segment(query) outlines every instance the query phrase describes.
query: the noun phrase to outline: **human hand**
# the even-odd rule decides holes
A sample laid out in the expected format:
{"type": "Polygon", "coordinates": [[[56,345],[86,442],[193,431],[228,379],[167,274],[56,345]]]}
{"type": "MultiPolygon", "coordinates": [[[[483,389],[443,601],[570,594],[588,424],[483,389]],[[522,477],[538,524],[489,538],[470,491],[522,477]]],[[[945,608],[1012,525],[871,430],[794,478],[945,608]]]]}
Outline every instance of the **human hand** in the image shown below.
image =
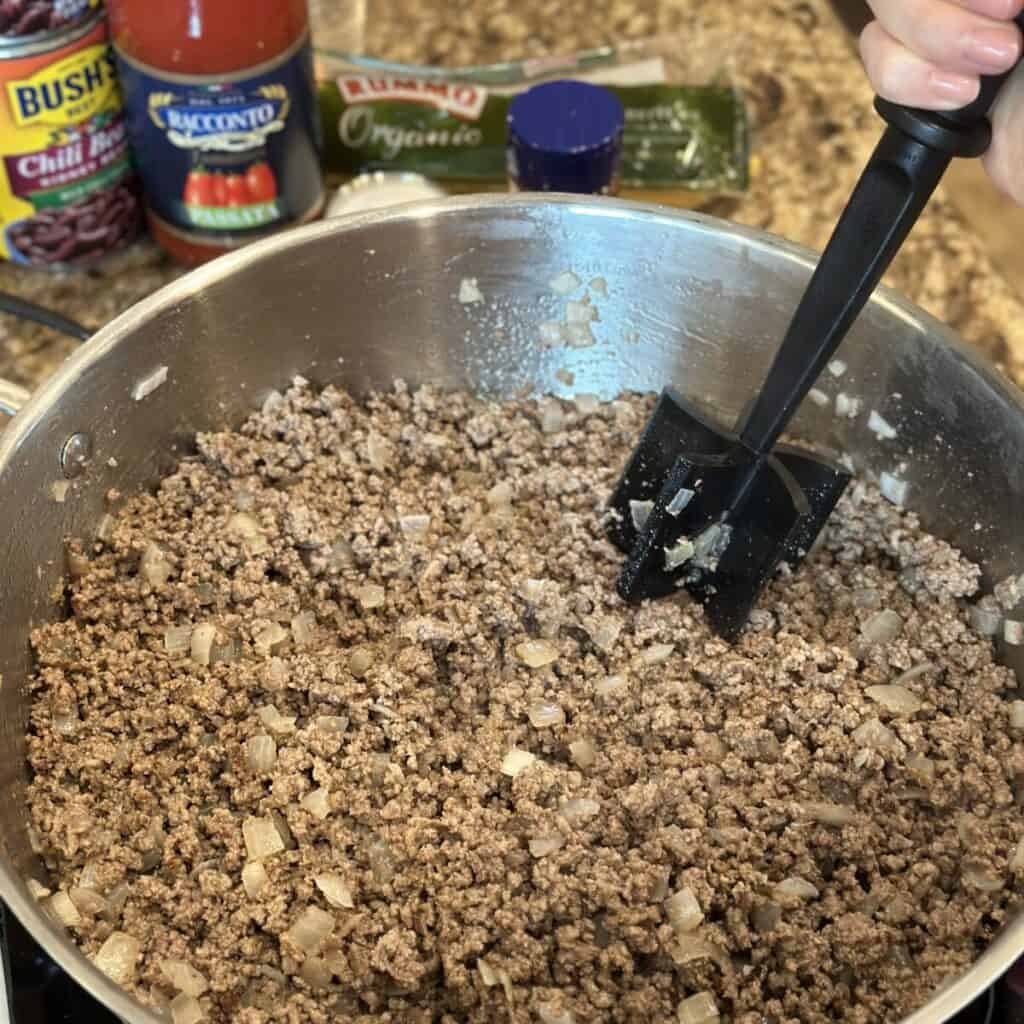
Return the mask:
{"type": "MultiPolygon", "coordinates": [[[[952,110],[966,105],[978,96],[980,75],[998,75],[1013,67],[1022,52],[1021,32],[1011,20],[1020,13],[1024,0],[868,0],[876,19],[865,28],[860,41],[861,54],[872,86],[879,95],[893,102],[933,110],[952,110]]],[[[984,159],[986,168],[994,182],[1017,202],[1024,205],[1024,65],[1005,84],[992,111],[993,141],[984,159]]]]}

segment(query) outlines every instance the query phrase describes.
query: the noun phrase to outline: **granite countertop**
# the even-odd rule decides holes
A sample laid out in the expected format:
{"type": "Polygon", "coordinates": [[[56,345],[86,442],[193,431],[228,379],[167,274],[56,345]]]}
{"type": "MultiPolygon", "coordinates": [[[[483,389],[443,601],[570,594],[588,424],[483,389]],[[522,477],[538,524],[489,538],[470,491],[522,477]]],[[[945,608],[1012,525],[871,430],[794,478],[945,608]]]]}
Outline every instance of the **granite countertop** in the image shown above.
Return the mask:
{"type": "MultiPolygon", "coordinates": [[[[714,211],[820,250],[881,130],[871,107],[872,95],[847,35],[824,0],[738,0],[713,6],[693,0],[479,0],[457,5],[435,0],[313,0],[318,45],[347,49],[362,40],[364,53],[393,60],[454,65],[566,52],[607,42],[661,35],[677,54],[680,74],[698,78],[721,53],[748,97],[754,121],[759,170],[748,194],[737,202],[717,203],[714,211]]],[[[981,240],[975,237],[952,202],[940,192],[926,211],[886,281],[961,333],[1024,384],[1024,307],[1007,281],[994,270],[981,240]]],[[[0,265],[0,288],[51,306],[95,329],[179,273],[148,243],[141,243],[95,270],[55,275],[0,265]]],[[[0,316],[0,374],[29,387],[40,384],[76,345],[41,328],[0,316]]]]}

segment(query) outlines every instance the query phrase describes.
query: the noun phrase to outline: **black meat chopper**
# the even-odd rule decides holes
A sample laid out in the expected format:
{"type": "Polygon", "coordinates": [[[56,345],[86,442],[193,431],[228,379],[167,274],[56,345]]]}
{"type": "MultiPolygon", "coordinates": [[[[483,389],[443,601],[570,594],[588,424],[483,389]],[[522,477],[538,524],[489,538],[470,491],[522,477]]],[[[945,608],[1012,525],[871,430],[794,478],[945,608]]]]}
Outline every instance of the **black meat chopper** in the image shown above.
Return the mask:
{"type": "MultiPolygon", "coordinates": [[[[913,226],[953,157],[982,156],[992,140],[987,114],[1007,75],[983,77],[978,98],[965,108],[947,113],[907,108],[876,97],[875,109],[889,124],[853,192],[801,300],[759,395],[732,432],[694,409],[671,387],[665,389],[610,499],[609,537],[628,557],[618,582],[619,594],[627,601],[666,596],[683,587],[703,603],[709,624],[723,637],[733,641],[741,632],[760,593],[783,561],[795,566],[812,545],[852,477],[844,469],[805,450],[775,444],[855,320],[913,226]]],[[[1024,29],[1024,13],[1015,20],[1024,29]]]]}

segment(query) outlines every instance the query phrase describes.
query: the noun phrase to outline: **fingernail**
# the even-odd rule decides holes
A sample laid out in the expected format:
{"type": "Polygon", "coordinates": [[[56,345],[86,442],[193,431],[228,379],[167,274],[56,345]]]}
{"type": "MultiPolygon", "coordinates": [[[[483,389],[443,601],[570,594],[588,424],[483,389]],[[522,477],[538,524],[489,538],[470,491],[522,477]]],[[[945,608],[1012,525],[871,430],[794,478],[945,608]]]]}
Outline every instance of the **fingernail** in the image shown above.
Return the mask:
{"type": "Polygon", "coordinates": [[[984,70],[999,71],[1007,69],[1017,58],[1019,50],[1019,42],[1016,36],[1001,29],[982,29],[971,34],[965,41],[965,50],[967,58],[984,70]]]}
{"type": "Polygon", "coordinates": [[[949,103],[951,108],[962,106],[972,101],[978,92],[979,84],[977,78],[951,73],[939,71],[932,71],[929,78],[929,83],[932,94],[939,100],[949,103]]]}

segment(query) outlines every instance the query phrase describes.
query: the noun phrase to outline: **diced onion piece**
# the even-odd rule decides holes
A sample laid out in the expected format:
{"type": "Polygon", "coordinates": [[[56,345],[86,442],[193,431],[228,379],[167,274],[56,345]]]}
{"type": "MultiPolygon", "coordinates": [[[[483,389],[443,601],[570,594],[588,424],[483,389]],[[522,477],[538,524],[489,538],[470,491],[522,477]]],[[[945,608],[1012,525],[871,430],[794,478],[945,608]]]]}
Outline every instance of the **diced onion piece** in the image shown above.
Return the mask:
{"type": "Polygon", "coordinates": [[[970,623],[977,632],[984,636],[994,636],[999,633],[1002,622],[1002,615],[999,609],[978,604],[970,606],[968,610],[968,615],[970,623]]]}
{"type": "Polygon", "coordinates": [[[52,484],[50,489],[52,498],[56,503],[61,504],[65,503],[67,495],[71,487],[70,481],[64,480],[56,481],[52,484]]]}
{"type": "Polygon", "coordinates": [[[543,579],[526,578],[520,586],[519,591],[520,595],[527,601],[535,604],[541,602],[550,586],[550,582],[543,579]]]}
{"type": "Polygon", "coordinates": [[[373,665],[374,661],[373,655],[369,649],[365,648],[358,648],[350,654],[348,663],[349,671],[358,678],[363,678],[373,665]]]}
{"type": "Polygon", "coordinates": [[[595,692],[598,696],[603,697],[618,695],[625,691],[628,687],[628,678],[624,675],[616,674],[602,678],[595,683],[595,692]]]}
{"type": "Polygon", "coordinates": [[[261,405],[261,414],[268,415],[281,408],[285,403],[284,397],[281,392],[275,389],[271,389],[265,397],[261,405]]]}
{"type": "Polygon", "coordinates": [[[318,731],[330,734],[339,734],[343,733],[347,730],[349,723],[349,719],[344,716],[317,716],[314,720],[313,724],[318,731]]]}
{"type": "Polygon", "coordinates": [[[1024,873],[1024,837],[1022,837],[1018,843],[1009,861],[1009,870],[1013,873],[1024,873]]]}
{"type": "Polygon", "coordinates": [[[289,633],[277,622],[268,622],[253,630],[253,642],[255,650],[262,655],[269,654],[289,637],[289,633]]]}
{"type": "Polygon", "coordinates": [[[515,649],[517,657],[525,664],[532,668],[539,668],[550,664],[558,658],[560,652],[552,643],[546,640],[530,640],[519,643],[515,649]]]}
{"type": "Polygon", "coordinates": [[[60,923],[68,927],[79,927],[82,923],[82,918],[77,908],[66,892],[58,891],[49,899],[48,904],[50,910],[60,923]]]}
{"type": "Polygon", "coordinates": [[[573,402],[580,415],[585,416],[595,415],[600,409],[601,403],[597,395],[589,393],[581,393],[573,396],[573,402]]]}
{"type": "Polygon", "coordinates": [[[1009,703],[1009,724],[1012,729],[1019,730],[1024,730],[1024,700],[1016,700],[1009,703]]]}
{"type": "Polygon", "coordinates": [[[478,286],[478,279],[468,277],[461,280],[458,295],[458,299],[461,304],[474,304],[484,301],[484,297],[478,286]]]}
{"type": "Polygon", "coordinates": [[[549,282],[549,286],[554,293],[563,297],[575,291],[582,283],[580,278],[570,270],[566,270],[559,274],[549,282]]]}
{"type": "Polygon", "coordinates": [[[595,344],[596,340],[592,332],[589,321],[572,321],[565,324],[565,339],[567,347],[576,348],[587,348],[595,344]]]}
{"type": "Polygon", "coordinates": [[[329,797],[329,790],[325,787],[321,787],[305,795],[300,802],[301,807],[319,820],[325,820],[331,813],[329,797]]]}
{"type": "Polygon", "coordinates": [[[416,537],[423,536],[429,532],[431,520],[429,515],[423,514],[416,514],[399,517],[398,521],[401,532],[407,536],[416,537]]]}
{"type": "Polygon", "coordinates": [[[590,304],[589,298],[585,297],[583,301],[568,300],[565,304],[565,321],[567,325],[582,324],[597,321],[599,318],[597,309],[590,304]]]}
{"type": "Polygon", "coordinates": [[[250,738],[246,744],[246,761],[250,770],[259,773],[270,772],[276,763],[277,757],[277,745],[273,737],[265,734],[260,734],[250,738]]]}
{"type": "Polygon", "coordinates": [[[898,715],[912,715],[921,709],[923,703],[916,695],[903,686],[897,684],[869,686],[865,691],[868,697],[893,714],[898,715]]]}
{"type": "Polygon", "coordinates": [[[815,405],[823,408],[831,404],[831,400],[827,393],[816,388],[812,388],[808,393],[808,397],[815,405]]]}
{"type": "Polygon", "coordinates": [[[489,508],[493,511],[504,511],[509,510],[513,502],[514,492],[512,486],[508,482],[502,481],[492,487],[487,491],[485,499],[489,508]]]}
{"type": "Polygon", "coordinates": [[[171,657],[183,656],[190,651],[190,642],[193,629],[192,625],[183,625],[170,627],[164,631],[164,650],[171,657]]]}
{"type": "Polygon", "coordinates": [[[250,816],[245,819],[242,826],[244,839],[250,861],[256,861],[265,859],[283,852],[285,848],[285,844],[272,818],[250,816]]]}
{"type": "Polygon", "coordinates": [[[141,944],[132,935],[119,931],[113,931],[94,956],[94,965],[119,985],[127,985],[132,981],[135,975],[136,966],[141,955],[141,944]]]}
{"type": "Polygon", "coordinates": [[[314,882],[330,905],[338,908],[353,909],[355,905],[350,887],[345,882],[340,876],[331,874],[314,875],[314,882]]]}
{"type": "Polygon", "coordinates": [[[598,801],[587,798],[573,798],[562,803],[559,809],[559,814],[568,822],[574,825],[586,823],[600,813],[601,806],[598,801]]]}
{"type": "Polygon", "coordinates": [[[305,959],[300,969],[299,974],[301,978],[315,990],[325,989],[331,982],[333,971],[325,959],[317,956],[312,956],[305,959]]]}
{"type": "Polygon", "coordinates": [[[884,470],[879,476],[879,489],[884,497],[893,504],[899,507],[905,507],[910,483],[884,470]]]}
{"type": "Polygon", "coordinates": [[[860,638],[862,643],[866,646],[884,645],[890,642],[901,634],[904,626],[903,619],[897,612],[887,609],[875,613],[867,619],[862,628],[860,638]]]}
{"type": "Polygon", "coordinates": [[[269,543],[262,532],[259,522],[250,514],[246,512],[238,512],[231,516],[227,523],[227,532],[241,542],[248,551],[253,554],[262,554],[269,550],[269,543]]]}
{"type": "Polygon", "coordinates": [[[964,867],[963,876],[964,885],[986,892],[993,892],[1001,890],[1004,885],[1003,880],[990,871],[976,864],[969,864],[964,867]]]}
{"type": "Polygon", "coordinates": [[[558,835],[534,838],[529,840],[528,845],[531,855],[535,858],[539,859],[557,851],[563,848],[565,844],[565,837],[558,835]]]}
{"type": "Polygon", "coordinates": [[[309,646],[313,638],[317,622],[315,614],[308,609],[299,613],[290,620],[290,626],[294,643],[297,647],[302,648],[309,646]]]}
{"type": "Polygon", "coordinates": [[[709,960],[718,965],[724,970],[729,966],[730,961],[727,952],[716,944],[704,938],[698,933],[693,932],[677,936],[676,940],[669,949],[670,955],[675,963],[680,966],[696,961],[709,960]]]}
{"type": "Polygon", "coordinates": [[[296,716],[282,716],[274,704],[270,704],[257,709],[257,715],[270,732],[280,735],[290,734],[296,732],[296,716]]]}
{"type": "Polygon", "coordinates": [[[724,523],[713,523],[694,538],[694,553],[692,557],[693,564],[698,568],[713,572],[717,570],[719,561],[731,542],[733,529],[731,525],[724,523]]]}
{"type": "Polygon", "coordinates": [[[131,395],[134,401],[141,401],[154,392],[166,382],[169,370],[168,366],[162,364],[145,377],[136,381],[131,390],[131,395]]]}
{"type": "Polygon", "coordinates": [[[308,906],[284,935],[290,942],[307,955],[315,955],[319,953],[324,943],[334,930],[336,921],[332,915],[315,906],[308,906]]]}
{"type": "Polygon", "coordinates": [[[537,1007],[537,1015],[542,1024],[575,1024],[575,1019],[572,1013],[568,1010],[559,1011],[548,1004],[539,1004],[537,1007]]]}
{"type": "Polygon", "coordinates": [[[159,587],[165,584],[171,576],[173,569],[170,559],[161,547],[155,543],[150,542],[145,546],[140,560],[139,571],[144,580],[152,587],[159,587]]]}
{"type": "Polygon", "coordinates": [[[201,1005],[195,997],[185,993],[181,993],[168,1004],[171,1014],[172,1024],[197,1024],[203,1019],[204,1015],[201,1005]]]}
{"type": "Polygon", "coordinates": [[[716,1002],[711,992],[707,991],[702,991],[681,1001],[678,1008],[678,1024],[717,1024],[720,1018],[716,1002]]]}
{"type": "Polygon", "coordinates": [[[288,672],[284,661],[278,657],[272,657],[267,660],[263,675],[263,686],[264,690],[279,691],[285,689],[288,679],[288,672]]]}
{"type": "Polygon", "coordinates": [[[589,738],[582,738],[569,743],[568,748],[571,756],[575,764],[580,768],[585,770],[593,766],[596,760],[597,754],[596,748],[589,738]]]}
{"type": "Polygon", "coordinates": [[[880,751],[898,749],[900,742],[894,732],[886,726],[877,718],[870,718],[852,732],[852,738],[861,746],[880,751]]]}
{"type": "Polygon", "coordinates": [[[217,632],[216,627],[210,623],[203,623],[196,626],[192,631],[190,641],[190,659],[200,665],[209,666],[211,659],[211,655],[217,632]]]}
{"type": "Polygon", "coordinates": [[[655,666],[665,663],[671,656],[675,649],[675,644],[653,644],[642,652],[640,656],[642,662],[648,666],[655,666]]]}
{"type": "Polygon", "coordinates": [[[77,713],[67,714],[57,714],[55,713],[51,715],[51,721],[54,731],[65,736],[73,735],[80,724],[80,719],[77,713]]]}
{"type": "Polygon", "coordinates": [[[365,612],[385,605],[386,600],[386,592],[383,587],[376,584],[368,584],[352,588],[352,594],[365,612]]]}
{"type": "Polygon", "coordinates": [[[243,887],[248,897],[255,898],[263,891],[269,880],[265,867],[260,861],[252,861],[242,868],[241,876],[243,887]]]}
{"type": "Polygon", "coordinates": [[[333,543],[328,554],[327,564],[330,570],[335,572],[354,565],[354,554],[350,541],[340,536],[333,543]]]}
{"type": "Polygon", "coordinates": [[[910,754],[906,759],[906,765],[907,769],[924,780],[929,781],[933,780],[935,775],[935,762],[931,759],[925,756],[917,754],[910,754]]]}
{"type": "Polygon", "coordinates": [[[834,359],[827,364],[828,371],[835,377],[838,378],[844,375],[847,369],[847,363],[840,359],[834,359]]]}
{"type": "Polygon", "coordinates": [[[210,987],[206,978],[187,961],[175,959],[164,959],[158,962],[160,969],[171,985],[180,992],[198,999],[210,987]]]}
{"type": "Polygon", "coordinates": [[[84,914],[94,917],[103,915],[108,909],[107,900],[93,889],[76,887],[69,890],[69,897],[79,911],[84,914]]]}
{"type": "Polygon", "coordinates": [[[905,688],[905,684],[935,669],[935,665],[930,662],[924,662],[902,673],[895,679],[893,684],[905,688]]]}
{"type": "Polygon", "coordinates": [[[566,422],[566,416],[561,404],[556,398],[544,398],[537,404],[541,417],[540,424],[542,433],[549,434],[557,433],[564,429],[566,422]]]}
{"type": "Polygon", "coordinates": [[[664,547],[665,562],[664,567],[666,571],[672,571],[681,566],[691,559],[695,552],[695,546],[686,538],[681,538],[672,548],[664,547]]]}
{"type": "Polygon", "coordinates": [[[489,988],[497,985],[499,980],[497,974],[483,958],[480,958],[477,963],[479,974],[484,985],[489,988]]]}
{"type": "Polygon", "coordinates": [[[666,911],[669,921],[677,935],[692,931],[697,928],[704,919],[704,915],[696,896],[689,888],[683,888],[672,895],[665,902],[666,911]]]}
{"type": "Polygon", "coordinates": [[[775,895],[780,898],[802,900],[813,900],[818,898],[820,894],[818,889],[810,882],[800,876],[790,876],[780,882],[775,888],[775,895]]]}
{"type": "Polygon", "coordinates": [[[367,458],[372,468],[378,472],[386,471],[390,464],[390,449],[385,439],[371,429],[367,436],[367,458]]]}
{"type": "Polygon", "coordinates": [[[835,827],[841,827],[851,823],[855,817],[855,813],[852,807],[828,802],[805,802],[801,806],[807,817],[822,824],[835,827]]]}
{"type": "Polygon", "coordinates": [[[535,755],[525,750],[513,748],[504,757],[500,766],[500,772],[508,777],[515,778],[519,773],[533,765],[537,759],[535,755]]]}
{"type": "Polygon", "coordinates": [[[564,724],[566,720],[565,712],[558,704],[542,701],[532,705],[528,713],[531,724],[536,728],[547,728],[556,727],[564,724]]]}
{"type": "Polygon", "coordinates": [[[45,886],[33,878],[26,879],[26,886],[31,896],[38,901],[47,898],[52,894],[52,890],[45,886]]]}
{"type": "Polygon", "coordinates": [[[101,517],[97,525],[96,532],[96,540],[106,543],[112,536],[116,521],[110,513],[104,513],[101,517]]]}
{"type": "Polygon", "coordinates": [[[270,811],[270,818],[282,841],[286,849],[293,849],[297,848],[297,843],[294,838],[287,820],[284,813],[281,810],[275,809],[270,811]]]}
{"type": "Polygon", "coordinates": [[[630,516],[635,529],[642,532],[654,507],[654,502],[647,500],[634,500],[630,499],[629,504],[630,516]]]}
{"type": "Polygon", "coordinates": [[[623,628],[623,621],[610,617],[598,617],[594,624],[586,626],[587,632],[595,646],[605,652],[610,652],[616,645],[623,628]]]}
{"type": "Polygon", "coordinates": [[[853,419],[858,415],[862,406],[862,399],[850,396],[840,391],[836,396],[835,403],[835,410],[837,416],[853,419]]]}
{"type": "Polygon", "coordinates": [[[875,434],[879,439],[890,440],[897,436],[897,430],[876,410],[872,410],[869,415],[867,426],[869,430],[875,434]]]}
{"type": "Polygon", "coordinates": [[[1024,622],[1006,619],[1003,624],[1003,638],[1006,643],[1013,646],[1019,646],[1024,645],[1024,622]]]}
{"type": "Polygon", "coordinates": [[[693,489],[681,487],[676,493],[666,507],[666,512],[673,517],[678,517],[679,514],[686,509],[696,493],[693,489]]]}
{"type": "Polygon", "coordinates": [[[541,343],[547,347],[554,347],[562,344],[565,339],[565,326],[560,322],[552,320],[542,322],[538,328],[538,333],[541,343]]]}

